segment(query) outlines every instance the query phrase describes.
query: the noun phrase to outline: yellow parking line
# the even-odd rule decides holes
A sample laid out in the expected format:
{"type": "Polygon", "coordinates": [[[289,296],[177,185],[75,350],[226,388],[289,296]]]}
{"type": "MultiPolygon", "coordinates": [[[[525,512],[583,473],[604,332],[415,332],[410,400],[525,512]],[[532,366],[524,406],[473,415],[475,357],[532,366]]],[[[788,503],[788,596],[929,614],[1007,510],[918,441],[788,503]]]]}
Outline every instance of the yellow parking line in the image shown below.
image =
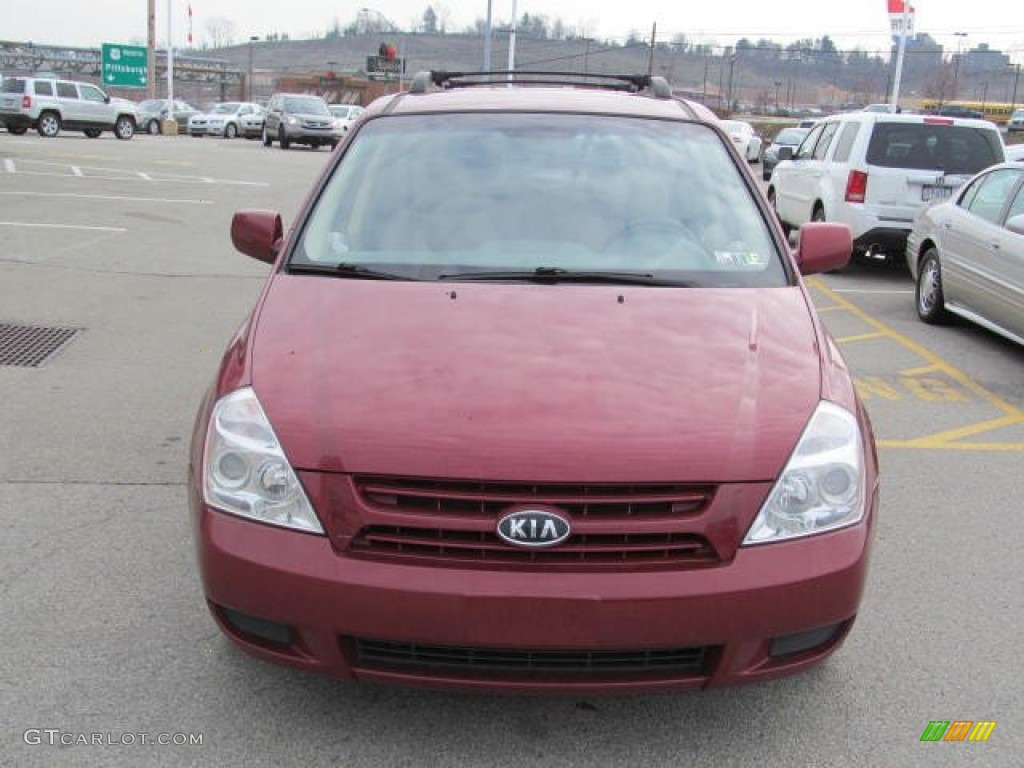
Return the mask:
{"type": "Polygon", "coordinates": [[[824,307],[816,307],[816,311],[820,314],[835,311],[846,311],[846,307],[838,305],[832,305],[824,307]]]}
{"type": "Polygon", "coordinates": [[[835,339],[837,343],[842,344],[854,342],[888,337],[888,334],[881,332],[875,332],[869,333],[848,336],[835,339]]]}
{"type": "Polygon", "coordinates": [[[927,365],[911,370],[942,373],[965,389],[1003,414],[1000,418],[909,440],[878,440],[879,446],[911,448],[933,448],[992,451],[1024,451],[1024,443],[954,443],[957,438],[991,431],[1000,428],[1024,423],[1024,409],[1019,408],[1004,400],[975,382],[968,376],[922,345],[903,335],[873,317],[826,286],[820,278],[812,278],[808,284],[859,319],[876,330],[879,334],[896,342],[926,361],[927,365]]]}
{"type": "Polygon", "coordinates": [[[887,448],[945,450],[979,451],[986,452],[1024,452],[1024,443],[972,443],[934,442],[922,439],[906,440],[886,440],[880,439],[875,441],[878,447],[887,448]]]}
{"type": "Polygon", "coordinates": [[[927,373],[935,372],[937,368],[933,363],[928,365],[907,369],[900,371],[900,375],[905,376],[911,376],[911,377],[927,373]]]}
{"type": "Polygon", "coordinates": [[[924,443],[947,442],[987,432],[1020,423],[1018,419],[1011,416],[1006,416],[1001,418],[944,431],[926,437],[908,441],[912,443],[924,443]]]}

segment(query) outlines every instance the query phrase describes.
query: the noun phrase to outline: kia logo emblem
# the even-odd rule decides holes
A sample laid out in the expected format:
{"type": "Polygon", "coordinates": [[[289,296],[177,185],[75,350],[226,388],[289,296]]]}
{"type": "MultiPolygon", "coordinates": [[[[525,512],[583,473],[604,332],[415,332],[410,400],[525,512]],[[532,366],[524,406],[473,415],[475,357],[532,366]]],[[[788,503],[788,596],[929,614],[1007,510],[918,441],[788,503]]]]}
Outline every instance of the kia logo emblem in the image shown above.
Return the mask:
{"type": "Polygon", "coordinates": [[[519,547],[538,548],[554,546],[566,540],[571,532],[571,526],[567,519],[553,512],[537,509],[524,509],[508,513],[498,521],[496,530],[499,537],[505,542],[519,547]]]}

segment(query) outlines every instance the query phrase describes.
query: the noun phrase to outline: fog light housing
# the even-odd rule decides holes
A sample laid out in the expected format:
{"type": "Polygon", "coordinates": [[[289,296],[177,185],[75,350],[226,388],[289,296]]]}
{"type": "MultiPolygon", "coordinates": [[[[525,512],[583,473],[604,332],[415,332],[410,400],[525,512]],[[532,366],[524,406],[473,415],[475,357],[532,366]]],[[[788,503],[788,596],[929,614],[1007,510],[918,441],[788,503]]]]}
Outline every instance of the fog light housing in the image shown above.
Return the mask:
{"type": "Polygon", "coordinates": [[[276,645],[287,646],[291,644],[291,628],[286,625],[246,614],[232,609],[221,606],[219,610],[222,617],[233,628],[247,637],[252,638],[276,645]]]}
{"type": "Polygon", "coordinates": [[[839,633],[843,623],[838,623],[829,626],[785,636],[774,638],[771,643],[770,654],[773,657],[785,656],[823,647],[832,642],[839,633]]]}

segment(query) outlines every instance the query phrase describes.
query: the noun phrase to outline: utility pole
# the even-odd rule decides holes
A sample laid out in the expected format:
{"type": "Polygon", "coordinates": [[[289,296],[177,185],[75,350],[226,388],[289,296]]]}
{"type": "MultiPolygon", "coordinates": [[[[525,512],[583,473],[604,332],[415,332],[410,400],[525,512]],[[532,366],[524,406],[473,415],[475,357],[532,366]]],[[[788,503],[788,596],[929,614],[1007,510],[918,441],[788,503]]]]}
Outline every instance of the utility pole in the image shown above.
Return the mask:
{"type": "Polygon", "coordinates": [[[485,72],[490,72],[492,68],[492,0],[488,0],[487,5],[485,28],[483,68],[485,72]]]}
{"type": "Polygon", "coordinates": [[[703,84],[702,89],[702,103],[706,105],[707,103],[707,88],[709,65],[709,57],[710,47],[705,44],[703,53],[704,59],[703,84]]]}
{"type": "Polygon", "coordinates": [[[656,30],[656,21],[652,25],[651,39],[648,62],[648,76],[651,76],[653,72],[653,63],[655,46],[656,30]]]}

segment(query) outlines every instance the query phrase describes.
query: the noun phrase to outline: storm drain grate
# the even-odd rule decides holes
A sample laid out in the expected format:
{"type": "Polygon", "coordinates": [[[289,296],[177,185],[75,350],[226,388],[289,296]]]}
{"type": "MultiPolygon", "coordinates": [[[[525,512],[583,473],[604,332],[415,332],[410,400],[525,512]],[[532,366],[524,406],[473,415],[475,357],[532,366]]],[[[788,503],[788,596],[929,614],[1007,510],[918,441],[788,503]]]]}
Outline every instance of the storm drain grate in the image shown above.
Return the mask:
{"type": "Polygon", "coordinates": [[[55,355],[78,334],[84,329],[76,328],[52,327],[6,324],[0,322],[0,366],[41,367],[55,355]]]}

